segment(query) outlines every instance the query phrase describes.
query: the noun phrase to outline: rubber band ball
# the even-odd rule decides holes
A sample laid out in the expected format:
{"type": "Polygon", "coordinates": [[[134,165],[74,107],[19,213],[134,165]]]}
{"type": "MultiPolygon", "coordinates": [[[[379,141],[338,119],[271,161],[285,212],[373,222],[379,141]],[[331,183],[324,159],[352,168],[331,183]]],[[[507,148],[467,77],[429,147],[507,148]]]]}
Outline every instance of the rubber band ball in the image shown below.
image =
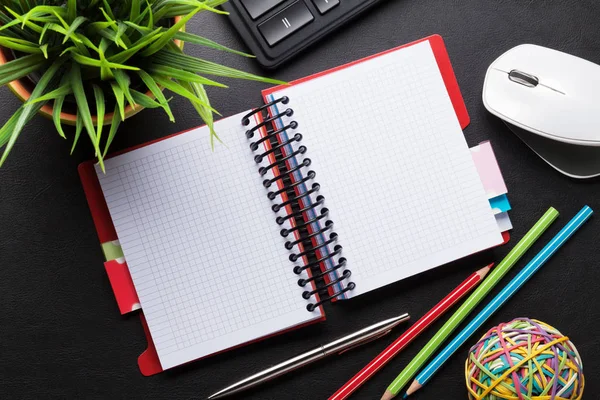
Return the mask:
{"type": "Polygon", "coordinates": [[[470,349],[468,358],[465,364],[465,373],[467,389],[471,400],[578,400],[582,398],[584,387],[584,379],[582,362],[577,350],[571,341],[555,328],[541,321],[525,318],[518,318],[510,322],[501,324],[491,329],[470,349]]]}

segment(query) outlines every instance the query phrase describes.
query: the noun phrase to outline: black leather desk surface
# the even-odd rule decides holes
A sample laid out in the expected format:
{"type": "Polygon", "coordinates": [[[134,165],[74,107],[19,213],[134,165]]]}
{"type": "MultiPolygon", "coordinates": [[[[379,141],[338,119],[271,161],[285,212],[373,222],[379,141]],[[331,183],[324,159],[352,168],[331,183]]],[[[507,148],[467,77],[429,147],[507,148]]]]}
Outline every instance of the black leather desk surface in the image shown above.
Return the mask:
{"type": "MultiPolygon", "coordinates": [[[[148,378],[141,377],[135,360],[145,347],[145,339],[137,316],[121,318],[102,266],[103,257],[75,167],[92,152],[84,137],[76,153],[69,158],[70,142],[60,139],[50,122],[38,117],[21,136],[7,164],[0,171],[0,392],[4,398],[203,398],[240,377],[355,329],[407,311],[417,319],[476,268],[502,257],[509,249],[505,247],[432,271],[344,304],[328,306],[326,322],[148,378]]],[[[473,122],[464,132],[470,145],[492,140],[507,183],[514,209],[511,213],[514,244],[549,206],[555,206],[563,215],[545,238],[547,239],[586,203],[600,212],[600,181],[578,182],[559,175],[538,158],[483,107],[481,96],[484,74],[489,64],[504,51],[526,42],[555,48],[600,63],[600,5],[596,0],[528,1],[434,0],[430,1],[394,0],[380,6],[273,74],[288,81],[436,33],[443,35],[473,122]]],[[[600,215],[596,217],[512,299],[484,327],[525,315],[551,323],[571,337],[583,357],[586,376],[586,399],[598,398],[600,383],[599,335],[600,325],[599,257],[600,215]]],[[[391,341],[390,336],[343,355],[309,367],[246,394],[245,399],[325,399],[391,341]]],[[[113,147],[120,149],[195,126],[200,122],[191,105],[177,98],[173,103],[177,121],[173,125],[159,111],[147,111],[126,122],[113,147]]],[[[465,399],[463,371],[467,348],[462,348],[416,399],[465,399]]],[[[230,82],[230,90],[211,90],[213,105],[225,116],[258,105],[262,84],[251,82],[230,82]]],[[[377,399],[387,385],[428,340],[438,323],[366,384],[354,398],[377,399]]],[[[188,30],[202,33],[231,47],[244,47],[225,19],[213,15],[195,18],[188,30]]],[[[254,72],[261,73],[253,61],[189,47],[187,51],[254,72]]],[[[0,90],[0,121],[5,121],[19,103],[5,88],[0,90]]],[[[543,247],[541,242],[527,256],[543,247]]],[[[522,262],[504,281],[514,275],[522,262]]]]}

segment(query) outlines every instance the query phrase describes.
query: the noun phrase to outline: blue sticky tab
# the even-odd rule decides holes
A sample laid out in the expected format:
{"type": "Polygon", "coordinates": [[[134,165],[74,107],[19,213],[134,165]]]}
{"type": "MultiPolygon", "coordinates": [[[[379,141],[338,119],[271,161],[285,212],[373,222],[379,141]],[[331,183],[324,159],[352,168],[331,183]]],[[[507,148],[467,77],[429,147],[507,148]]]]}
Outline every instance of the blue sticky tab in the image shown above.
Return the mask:
{"type": "Polygon", "coordinates": [[[494,214],[496,214],[504,212],[511,210],[511,206],[509,202],[508,198],[506,194],[502,194],[504,195],[497,196],[489,200],[491,208],[495,210],[494,214]]]}

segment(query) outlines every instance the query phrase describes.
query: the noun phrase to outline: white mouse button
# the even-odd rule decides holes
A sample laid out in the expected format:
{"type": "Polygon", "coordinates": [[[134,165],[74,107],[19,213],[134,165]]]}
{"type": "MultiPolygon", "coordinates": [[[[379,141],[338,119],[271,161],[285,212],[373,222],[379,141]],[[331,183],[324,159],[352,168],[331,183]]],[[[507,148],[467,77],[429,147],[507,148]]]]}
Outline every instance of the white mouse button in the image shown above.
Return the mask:
{"type": "Polygon", "coordinates": [[[508,75],[508,78],[512,81],[518,84],[533,88],[539,85],[539,79],[533,75],[517,70],[511,70],[508,75]]]}

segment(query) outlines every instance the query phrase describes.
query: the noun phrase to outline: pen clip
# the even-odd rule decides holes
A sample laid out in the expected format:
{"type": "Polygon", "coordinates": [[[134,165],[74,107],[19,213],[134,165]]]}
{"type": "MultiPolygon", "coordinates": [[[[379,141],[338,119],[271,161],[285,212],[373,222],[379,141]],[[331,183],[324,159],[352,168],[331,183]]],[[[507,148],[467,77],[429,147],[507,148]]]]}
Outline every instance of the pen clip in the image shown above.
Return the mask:
{"type": "Polygon", "coordinates": [[[381,338],[385,336],[391,332],[391,328],[387,330],[382,332],[378,334],[368,338],[362,341],[360,341],[349,347],[344,349],[337,354],[340,355],[348,351],[373,341],[381,338]]]}

